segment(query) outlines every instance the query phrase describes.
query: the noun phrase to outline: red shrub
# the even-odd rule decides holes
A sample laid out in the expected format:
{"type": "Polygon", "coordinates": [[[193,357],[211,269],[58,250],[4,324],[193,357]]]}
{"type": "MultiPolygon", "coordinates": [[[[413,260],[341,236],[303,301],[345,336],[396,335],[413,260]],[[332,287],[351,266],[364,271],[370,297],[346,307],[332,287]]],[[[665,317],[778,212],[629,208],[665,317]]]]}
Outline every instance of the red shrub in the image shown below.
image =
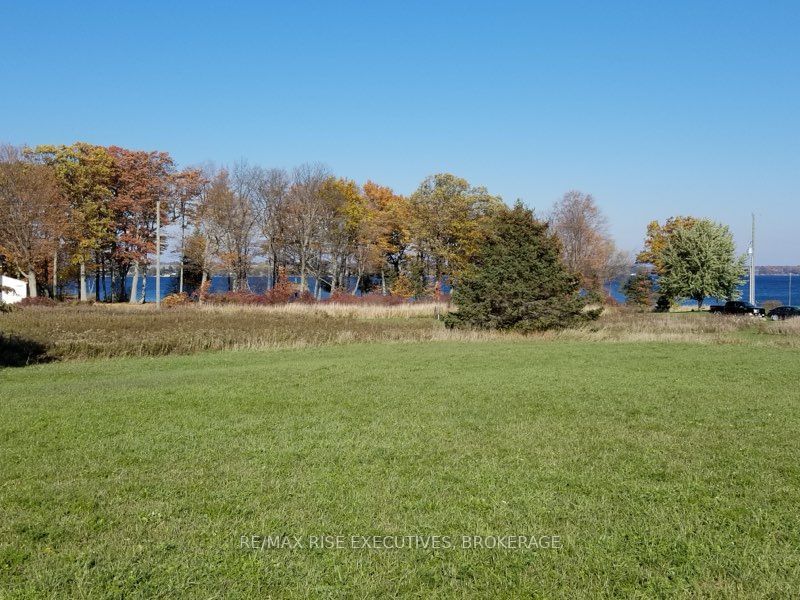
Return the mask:
{"type": "Polygon", "coordinates": [[[188,294],[184,292],[185,293],[180,293],[170,294],[164,297],[161,302],[162,306],[167,308],[189,304],[190,300],[188,294]]]}
{"type": "Polygon", "coordinates": [[[16,306],[21,307],[54,307],[60,304],[51,298],[42,296],[38,296],[36,297],[28,297],[24,298],[17,303],[16,306]]]}
{"type": "Polygon", "coordinates": [[[266,303],[269,304],[283,304],[291,301],[291,300],[295,294],[295,289],[293,284],[288,279],[285,272],[285,269],[281,268],[278,274],[277,280],[274,286],[264,294],[266,303]]]}
{"type": "Polygon", "coordinates": [[[335,303],[340,304],[357,304],[359,298],[341,291],[342,290],[336,290],[331,294],[327,300],[327,302],[335,303]]]}
{"type": "Polygon", "coordinates": [[[292,301],[303,304],[313,304],[317,302],[315,297],[310,291],[306,290],[301,293],[292,301]]]}
{"type": "Polygon", "coordinates": [[[206,302],[214,304],[237,304],[248,305],[267,304],[265,296],[249,292],[244,292],[228,291],[230,292],[210,293],[205,298],[206,302]]]}

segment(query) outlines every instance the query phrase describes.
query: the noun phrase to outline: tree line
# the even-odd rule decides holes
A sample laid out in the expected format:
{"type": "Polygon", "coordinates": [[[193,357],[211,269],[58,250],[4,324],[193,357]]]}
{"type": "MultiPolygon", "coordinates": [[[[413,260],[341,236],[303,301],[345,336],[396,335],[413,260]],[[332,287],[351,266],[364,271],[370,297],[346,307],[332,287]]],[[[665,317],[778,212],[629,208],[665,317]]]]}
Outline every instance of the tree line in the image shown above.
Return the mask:
{"type": "MultiPolygon", "coordinates": [[[[495,213],[487,234],[468,267],[464,269],[453,295],[457,310],[444,317],[447,326],[529,332],[578,325],[598,317],[602,310],[587,293],[590,283],[580,269],[587,263],[570,264],[578,249],[580,258],[591,238],[586,231],[579,240],[566,236],[559,226],[558,216],[565,212],[578,216],[578,222],[583,222],[594,213],[575,201],[579,194],[568,194],[555,206],[553,222],[543,222],[520,203],[495,213]]],[[[706,297],[736,299],[740,293],[738,287],[744,272],[744,256],[737,257],[733,237],[728,227],[708,220],[691,217],[672,217],[662,225],[655,221],[649,225],[644,248],[636,258],[643,268],[627,280],[624,290],[630,304],[650,308],[657,289],[659,310],[668,310],[678,299],[689,298],[695,300],[700,309],[706,297]]]]}
{"type": "MultiPolygon", "coordinates": [[[[421,297],[435,294],[444,283],[455,283],[480,250],[499,211],[508,210],[500,197],[455,175],[445,173],[427,176],[412,194],[405,196],[370,180],[363,184],[333,174],[321,164],[305,164],[290,170],[263,167],[242,162],[223,168],[178,168],[169,153],[78,143],[72,145],[0,148],[0,269],[27,279],[31,295],[63,296],[66,284],[77,284],[79,300],[89,300],[87,281],[94,277],[96,291],[110,282],[107,298],[113,301],[143,302],[147,269],[156,252],[156,222],[170,226],[171,238],[162,237],[163,251],[169,247],[181,257],[177,292],[187,292],[206,286],[211,274],[228,273],[233,291],[246,291],[254,265],[270,270],[273,286],[284,272],[299,278],[299,293],[308,293],[311,277],[332,294],[365,292],[421,297]]],[[[571,190],[555,203],[546,218],[553,233],[559,238],[561,259],[583,289],[600,297],[603,283],[630,263],[612,242],[605,218],[591,195],[571,190]]]]}

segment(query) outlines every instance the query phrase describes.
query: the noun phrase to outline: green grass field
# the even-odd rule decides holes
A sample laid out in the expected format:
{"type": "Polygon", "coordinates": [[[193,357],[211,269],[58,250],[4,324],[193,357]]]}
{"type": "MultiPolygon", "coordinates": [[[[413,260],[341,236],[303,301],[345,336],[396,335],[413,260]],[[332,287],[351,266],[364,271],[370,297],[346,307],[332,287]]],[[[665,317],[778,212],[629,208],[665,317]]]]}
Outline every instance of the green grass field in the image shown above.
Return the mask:
{"type": "Polygon", "coordinates": [[[392,597],[406,597],[791,596],[800,588],[800,392],[797,374],[800,352],[792,348],[666,343],[627,343],[536,340],[375,344],[63,363],[1,370],[3,415],[0,425],[0,595],[10,597],[392,597]],[[241,535],[299,535],[453,536],[452,549],[242,549],[241,535]],[[559,549],[462,549],[461,535],[560,535],[559,549]]]}

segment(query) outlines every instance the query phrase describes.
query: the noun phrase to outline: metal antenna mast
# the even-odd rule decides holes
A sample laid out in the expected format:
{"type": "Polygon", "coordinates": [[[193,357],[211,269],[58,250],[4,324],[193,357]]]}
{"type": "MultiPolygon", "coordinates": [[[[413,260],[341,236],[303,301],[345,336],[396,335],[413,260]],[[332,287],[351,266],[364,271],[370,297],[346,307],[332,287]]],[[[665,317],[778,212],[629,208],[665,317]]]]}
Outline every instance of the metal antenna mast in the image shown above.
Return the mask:
{"type": "Polygon", "coordinates": [[[156,305],[157,309],[161,307],[161,296],[160,281],[161,277],[160,258],[160,245],[161,241],[160,228],[161,225],[160,220],[160,198],[158,198],[156,202],[156,282],[155,280],[156,305]]]}
{"type": "Polygon", "coordinates": [[[755,255],[754,251],[755,243],[755,216],[753,212],[752,217],[752,228],[750,245],[748,252],[750,259],[749,284],[749,302],[755,306],[755,255]]]}

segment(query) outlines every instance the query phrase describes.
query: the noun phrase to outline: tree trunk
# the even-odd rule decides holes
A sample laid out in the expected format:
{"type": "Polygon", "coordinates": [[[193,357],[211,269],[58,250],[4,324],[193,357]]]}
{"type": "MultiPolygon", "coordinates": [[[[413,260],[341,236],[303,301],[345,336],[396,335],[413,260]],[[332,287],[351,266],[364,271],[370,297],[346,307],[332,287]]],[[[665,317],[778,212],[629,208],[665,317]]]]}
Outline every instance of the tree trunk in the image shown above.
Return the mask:
{"type": "Polygon", "coordinates": [[[203,304],[203,300],[204,286],[207,280],[207,272],[204,267],[202,270],[201,277],[200,287],[198,291],[198,304],[203,304]]]}
{"type": "Polygon", "coordinates": [[[247,271],[244,260],[240,254],[234,263],[233,278],[233,287],[236,292],[245,292],[248,290],[247,275],[247,271]]]}
{"type": "Polygon", "coordinates": [[[300,263],[300,292],[303,293],[306,289],[306,259],[305,252],[301,250],[300,263]]]}
{"type": "MultiPolygon", "coordinates": [[[[121,300],[118,289],[119,285],[117,277],[116,278],[115,273],[114,262],[113,259],[109,261],[110,276],[109,274],[110,282],[110,301],[112,304],[115,300],[119,301],[121,300]]],[[[104,276],[104,283],[106,278],[104,276]]]]}
{"type": "MultiPolygon", "coordinates": [[[[145,303],[146,296],[147,282],[147,270],[145,267],[144,272],[142,279],[142,288],[141,295],[139,301],[140,305],[141,304],[145,303]]],[[[135,294],[134,288],[132,288],[131,293],[131,297],[134,298],[135,294]]]]}
{"type": "Polygon", "coordinates": [[[387,295],[387,289],[385,277],[385,272],[383,266],[381,269],[381,283],[382,295],[385,296],[387,295]]]}
{"type": "Polygon", "coordinates": [[[116,287],[118,284],[115,274],[113,259],[109,261],[109,272],[106,276],[105,269],[103,275],[103,284],[105,289],[107,279],[110,280],[110,287],[107,294],[104,293],[104,301],[107,300],[111,303],[113,303],[118,294],[116,287]]]}
{"type": "MultiPolygon", "coordinates": [[[[100,301],[100,267],[103,271],[103,284],[105,288],[105,266],[103,261],[96,252],[95,257],[95,301],[100,301]]],[[[106,295],[104,293],[104,300],[106,295]]]]}
{"type": "Polygon", "coordinates": [[[134,269],[132,277],[131,292],[129,298],[129,303],[133,304],[137,302],[137,292],[139,281],[139,275],[140,269],[138,261],[134,263],[134,269]]]}
{"type": "MultiPolygon", "coordinates": [[[[126,288],[126,282],[128,267],[118,264],[116,271],[116,286],[113,285],[114,280],[113,271],[112,274],[112,288],[116,287],[116,300],[119,302],[126,302],[128,299],[126,288]]],[[[112,267],[113,269],[113,262],[112,267]]]]}
{"type": "Polygon", "coordinates": [[[53,294],[52,294],[55,299],[57,295],[58,277],[57,273],[58,265],[58,250],[56,249],[53,256],[53,286],[52,290],[53,294]]]}
{"type": "Polygon", "coordinates": [[[35,274],[34,270],[32,268],[28,270],[27,276],[29,291],[29,297],[37,297],[38,293],[37,292],[37,286],[35,274]]]}
{"type": "Polygon", "coordinates": [[[279,274],[278,265],[278,258],[277,253],[273,251],[272,256],[273,261],[272,262],[272,273],[271,288],[275,289],[274,288],[277,282],[279,274]]]}
{"type": "MultiPolygon", "coordinates": [[[[108,280],[106,276],[106,265],[105,258],[101,256],[101,260],[99,264],[99,271],[102,275],[102,279],[103,299],[104,301],[110,297],[108,286],[108,280]]],[[[99,301],[100,300],[100,296],[99,279],[96,290],[96,300],[99,301]]],[[[113,270],[112,273],[113,276],[113,270]]]]}
{"type": "Polygon", "coordinates": [[[315,275],[315,296],[318,301],[322,299],[322,275],[321,271],[323,262],[322,259],[322,248],[320,247],[317,258],[317,267],[319,271],[315,275]]]}
{"type": "Polygon", "coordinates": [[[80,277],[79,301],[84,302],[88,300],[87,295],[86,274],[85,261],[81,260],[79,264],[80,274],[79,279],[80,277]]]}

